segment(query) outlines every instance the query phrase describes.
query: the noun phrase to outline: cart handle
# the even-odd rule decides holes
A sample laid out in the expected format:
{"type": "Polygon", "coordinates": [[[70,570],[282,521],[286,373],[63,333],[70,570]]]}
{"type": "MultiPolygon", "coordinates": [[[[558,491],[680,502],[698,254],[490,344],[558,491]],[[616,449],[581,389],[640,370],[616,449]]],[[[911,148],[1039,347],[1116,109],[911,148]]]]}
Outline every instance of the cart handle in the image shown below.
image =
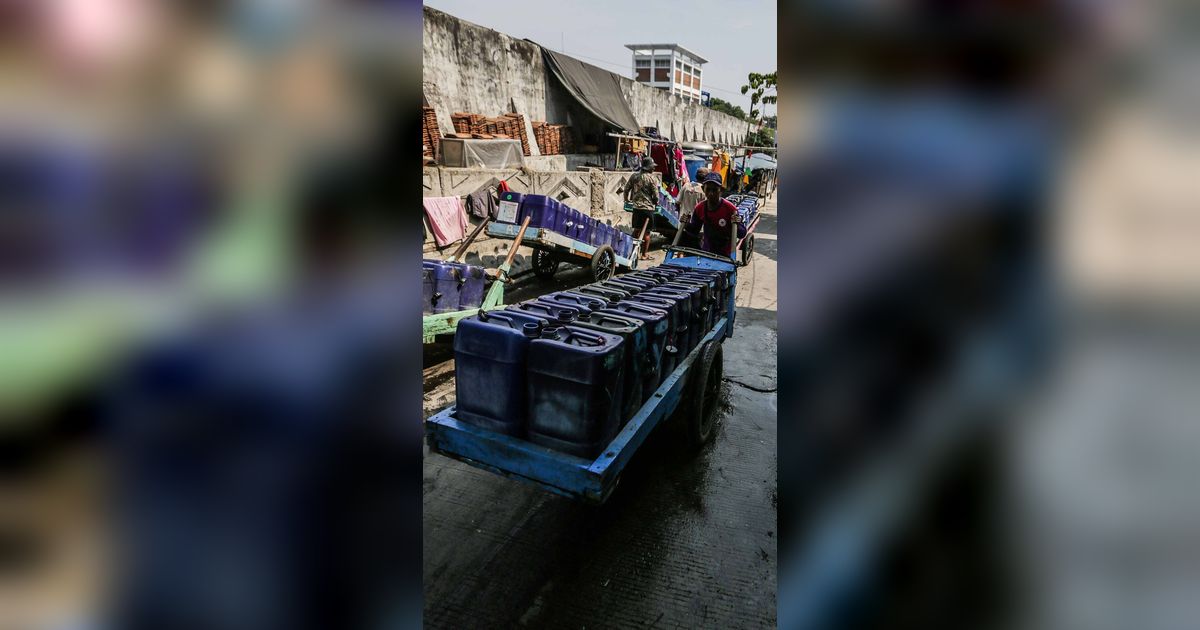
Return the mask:
{"type": "Polygon", "coordinates": [[[453,255],[447,259],[450,262],[457,262],[459,257],[463,254],[470,245],[483,230],[490,220],[490,217],[484,217],[480,224],[476,228],[462,243],[455,251],[453,255]]]}
{"type": "Polygon", "coordinates": [[[634,253],[638,257],[645,252],[641,252],[641,245],[643,242],[644,237],[651,221],[648,217],[644,222],[641,230],[638,235],[635,245],[636,249],[634,253]]]}
{"type": "Polygon", "coordinates": [[[517,251],[523,240],[523,237],[532,217],[526,216],[522,223],[513,243],[501,268],[501,272],[507,276],[507,271],[514,259],[517,251]]]}
{"type": "Polygon", "coordinates": [[[687,247],[670,246],[665,250],[673,254],[677,252],[681,254],[692,256],[699,256],[727,263],[731,261],[731,257],[723,256],[706,251],[687,247]]]}
{"type": "MultiPolygon", "coordinates": [[[[736,219],[730,222],[731,234],[730,242],[731,244],[737,241],[737,229],[739,224],[736,219]]],[[[737,258],[738,247],[732,247],[730,257],[736,265],[739,262],[737,258]]]]}

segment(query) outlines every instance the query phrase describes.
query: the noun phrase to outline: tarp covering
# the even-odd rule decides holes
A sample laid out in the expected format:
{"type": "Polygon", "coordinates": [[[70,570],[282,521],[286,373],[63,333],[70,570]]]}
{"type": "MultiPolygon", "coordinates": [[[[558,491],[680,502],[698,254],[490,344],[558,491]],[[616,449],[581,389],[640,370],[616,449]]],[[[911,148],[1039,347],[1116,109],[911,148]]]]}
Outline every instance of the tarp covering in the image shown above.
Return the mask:
{"type": "Polygon", "coordinates": [[[775,170],[777,167],[777,161],[775,158],[763,153],[754,153],[747,159],[745,156],[732,159],[735,165],[743,168],[747,165],[754,170],[764,169],[767,170],[775,170]]]}
{"type": "Polygon", "coordinates": [[[519,140],[505,139],[465,139],[443,138],[440,155],[443,166],[474,168],[501,169],[518,168],[524,165],[522,146],[519,140]]]}
{"type": "Polygon", "coordinates": [[[616,74],[582,62],[571,57],[554,52],[542,47],[545,62],[567,91],[587,110],[616,129],[630,133],[638,133],[639,125],[623,95],[619,79],[616,74]]]}

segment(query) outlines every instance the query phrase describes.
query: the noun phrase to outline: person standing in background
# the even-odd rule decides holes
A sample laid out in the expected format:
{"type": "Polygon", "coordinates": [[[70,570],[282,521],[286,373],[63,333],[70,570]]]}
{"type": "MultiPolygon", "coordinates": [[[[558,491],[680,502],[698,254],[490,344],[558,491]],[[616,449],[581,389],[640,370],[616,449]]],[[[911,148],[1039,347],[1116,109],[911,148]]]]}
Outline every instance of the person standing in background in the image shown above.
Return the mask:
{"type": "Polygon", "coordinates": [[[696,181],[692,181],[686,184],[680,192],[679,202],[680,218],[681,222],[687,222],[697,204],[704,199],[703,182],[710,172],[707,167],[700,167],[696,173],[696,181]]]}
{"type": "Polygon", "coordinates": [[[624,201],[633,206],[633,228],[635,236],[647,221],[651,221],[644,231],[641,250],[639,256],[639,260],[649,260],[648,250],[650,245],[650,229],[653,225],[653,218],[658,198],[658,182],[649,174],[656,169],[656,162],[651,158],[647,157],[642,160],[641,169],[630,178],[624,189],[624,201]]]}

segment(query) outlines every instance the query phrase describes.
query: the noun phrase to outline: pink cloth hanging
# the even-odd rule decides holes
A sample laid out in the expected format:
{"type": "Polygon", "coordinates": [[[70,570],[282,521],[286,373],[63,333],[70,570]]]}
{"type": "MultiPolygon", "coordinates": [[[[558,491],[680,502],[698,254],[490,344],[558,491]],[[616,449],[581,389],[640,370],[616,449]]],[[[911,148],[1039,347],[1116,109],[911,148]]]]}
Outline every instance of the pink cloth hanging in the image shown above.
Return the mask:
{"type": "Polygon", "coordinates": [[[679,145],[675,145],[673,153],[677,170],[676,175],[677,177],[682,178],[687,181],[688,174],[686,169],[683,152],[679,145]]]}
{"type": "Polygon", "coordinates": [[[462,200],[458,197],[425,197],[422,202],[428,218],[438,247],[442,247],[463,239],[467,233],[468,222],[462,200]]]}

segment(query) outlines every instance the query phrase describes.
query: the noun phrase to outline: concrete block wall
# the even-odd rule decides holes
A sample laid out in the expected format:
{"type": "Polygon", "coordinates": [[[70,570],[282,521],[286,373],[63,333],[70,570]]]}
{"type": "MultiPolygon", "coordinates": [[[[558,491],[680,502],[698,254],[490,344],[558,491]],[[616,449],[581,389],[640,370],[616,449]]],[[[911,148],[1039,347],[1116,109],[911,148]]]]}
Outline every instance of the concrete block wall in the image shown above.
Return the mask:
{"type": "Polygon", "coordinates": [[[443,135],[454,131],[449,114],[456,112],[467,112],[490,116],[516,111],[523,114],[530,120],[546,120],[547,92],[547,78],[540,48],[536,45],[459,19],[426,6],[423,15],[423,52],[422,81],[424,93],[430,105],[435,108],[443,135]]]}
{"type": "MultiPolygon", "coordinates": [[[[511,189],[518,192],[551,196],[597,219],[631,232],[631,214],[624,211],[623,188],[629,177],[629,173],[594,171],[578,171],[488,170],[426,166],[423,171],[423,197],[463,196],[479,191],[494,189],[501,181],[506,181],[511,189]]],[[[466,262],[487,267],[497,267],[507,254],[511,240],[495,239],[481,234],[467,251],[466,262]]],[[[450,255],[457,247],[457,243],[438,249],[426,220],[422,220],[424,228],[424,255],[429,258],[442,258],[450,255]]],[[[514,261],[514,273],[529,269],[531,249],[521,247],[514,261]]],[[[478,220],[470,217],[470,230],[478,225],[478,220]]]]}
{"type": "MultiPolygon", "coordinates": [[[[463,20],[429,7],[424,7],[423,36],[423,88],[426,99],[435,110],[443,133],[453,133],[450,113],[462,111],[491,116],[515,111],[524,114],[528,120],[541,120],[583,128],[587,120],[573,120],[571,112],[580,110],[544,65],[540,48],[536,45],[463,20]]],[[[619,75],[622,92],[640,126],[656,126],[669,137],[680,141],[700,140],[739,143],[744,139],[747,129],[746,122],[650,86],[638,83],[629,78],[632,69],[624,75],[619,75]]]]}

